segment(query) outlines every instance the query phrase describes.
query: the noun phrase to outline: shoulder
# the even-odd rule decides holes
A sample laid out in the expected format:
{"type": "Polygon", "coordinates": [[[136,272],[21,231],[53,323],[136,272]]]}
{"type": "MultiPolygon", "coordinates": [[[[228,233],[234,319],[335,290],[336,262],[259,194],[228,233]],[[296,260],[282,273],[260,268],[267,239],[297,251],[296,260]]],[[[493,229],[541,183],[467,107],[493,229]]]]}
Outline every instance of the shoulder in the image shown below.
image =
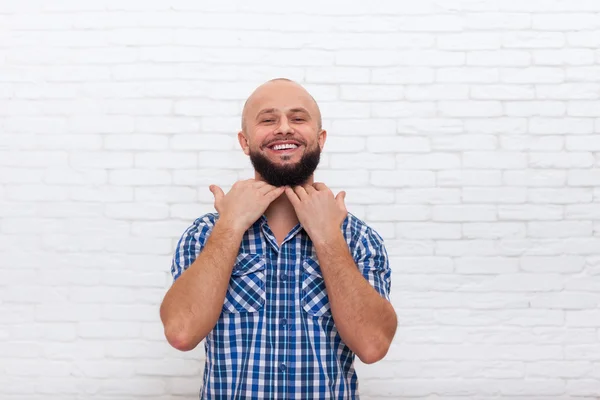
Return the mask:
{"type": "Polygon", "coordinates": [[[183,235],[184,237],[188,237],[192,236],[200,240],[207,237],[212,231],[218,219],[218,213],[207,213],[197,218],[188,226],[183,235]]]}
{"type": "Polygon", "coordinates": [[[350,247],[354,248],[365,242],[376,243],[383,245],[384,240],[378,232],[364,221],[348,211],[348,214],[342,225],[342,228],[347,241],[350,247]]]}

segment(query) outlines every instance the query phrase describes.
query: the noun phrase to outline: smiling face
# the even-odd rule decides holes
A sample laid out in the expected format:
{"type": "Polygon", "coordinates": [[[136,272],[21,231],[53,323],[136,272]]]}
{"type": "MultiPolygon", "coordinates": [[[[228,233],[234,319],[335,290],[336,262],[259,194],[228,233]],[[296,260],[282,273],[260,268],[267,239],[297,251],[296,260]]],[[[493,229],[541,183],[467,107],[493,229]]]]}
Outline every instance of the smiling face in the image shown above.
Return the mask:
{"type": "Polygon", "coordinates": [[[249,98],[244,108],[242,119],[242,129],[237,136],[245,154],[249,155],[257,174],[268,183],[275,186],[293,186],[305,183],[311,179],[320,159],[320,153],[326,140],[326,131],[322,130],[320,112],[315,101],[302,86],[288,80],[274,80],[261,85],[249,98]]]}

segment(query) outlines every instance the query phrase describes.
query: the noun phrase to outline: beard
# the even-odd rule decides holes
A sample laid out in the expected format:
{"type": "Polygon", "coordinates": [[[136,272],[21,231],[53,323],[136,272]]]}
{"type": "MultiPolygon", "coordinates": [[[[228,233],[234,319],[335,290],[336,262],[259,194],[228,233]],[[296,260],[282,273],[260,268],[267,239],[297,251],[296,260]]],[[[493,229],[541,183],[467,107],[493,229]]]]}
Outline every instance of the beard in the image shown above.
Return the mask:
{"type": "Polygon", "coordinates": [[[254,168],[268,184],[277,187],[302,185],[312,176],[320,161],[320,155],[321,151],[318,145],[314,150],[308,150],[303,154],[301,159],[297,163],[288,165],[278,165],[273,163],[265,156],[262,153],[250,151],[250,159],[254,168]]]}

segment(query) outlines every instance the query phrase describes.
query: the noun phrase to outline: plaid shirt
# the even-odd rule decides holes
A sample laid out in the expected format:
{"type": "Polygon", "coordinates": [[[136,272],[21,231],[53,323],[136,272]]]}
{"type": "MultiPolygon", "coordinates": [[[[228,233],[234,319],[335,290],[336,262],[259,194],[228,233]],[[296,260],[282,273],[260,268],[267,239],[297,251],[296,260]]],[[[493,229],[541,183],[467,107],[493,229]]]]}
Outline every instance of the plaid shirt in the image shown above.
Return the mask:
{"type": "MultiPolygon", "coordinates": [[[[359,399],[357,375],[354,368],[354,354],[344,343],[338,333],[330,309],[325,284],[311,240],[300,224],[296,225],[279,246],[263,215],[244,234],[224,302],[222,312],[214,328],[205,339],[206,360],[200,399],[359,399]]],[[[358,269],[381,296],[389,300],[391,277],[387,253],[380,235],[356,217],[349,213],[342,226],[343,233],[358,269]]],[[[202,250],[218,218],[218,214],[210,213],[199,218],[183,233],[175,251],[171,270],[174,281],[191,265],[202,250]]]]}

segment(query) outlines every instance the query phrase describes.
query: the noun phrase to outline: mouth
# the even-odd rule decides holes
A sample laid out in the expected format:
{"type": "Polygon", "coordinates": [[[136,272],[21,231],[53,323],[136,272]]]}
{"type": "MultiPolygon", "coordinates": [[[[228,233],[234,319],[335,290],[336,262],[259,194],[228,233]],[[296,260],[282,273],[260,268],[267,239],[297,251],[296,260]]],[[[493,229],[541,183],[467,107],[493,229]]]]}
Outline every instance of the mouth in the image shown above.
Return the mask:
{"type": "Polygon", "coordinates": [[[270,152],[277,154],[291,154],[295,152],[302,146],[299,142],[293,141],[280,141],[271,144],[267,147],[270,152]]]}

